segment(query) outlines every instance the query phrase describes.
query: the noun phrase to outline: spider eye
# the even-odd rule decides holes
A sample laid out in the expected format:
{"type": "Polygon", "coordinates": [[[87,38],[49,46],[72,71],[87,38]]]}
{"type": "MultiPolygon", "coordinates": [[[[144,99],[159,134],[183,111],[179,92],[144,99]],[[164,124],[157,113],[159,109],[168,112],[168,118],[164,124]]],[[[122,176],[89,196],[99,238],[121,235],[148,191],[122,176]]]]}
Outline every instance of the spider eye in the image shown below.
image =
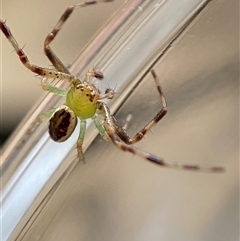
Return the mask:
{"type": "Polygon", "coordinates": [[[75,128],[77,124],[77,118],[74,112],[68,107],[64,105],[63,105],[56,109],[56,110],[52,115],[49,121],[49,134],[52,139],[57,142],[63,142],[69,138],[75,129],[75,128]]]}

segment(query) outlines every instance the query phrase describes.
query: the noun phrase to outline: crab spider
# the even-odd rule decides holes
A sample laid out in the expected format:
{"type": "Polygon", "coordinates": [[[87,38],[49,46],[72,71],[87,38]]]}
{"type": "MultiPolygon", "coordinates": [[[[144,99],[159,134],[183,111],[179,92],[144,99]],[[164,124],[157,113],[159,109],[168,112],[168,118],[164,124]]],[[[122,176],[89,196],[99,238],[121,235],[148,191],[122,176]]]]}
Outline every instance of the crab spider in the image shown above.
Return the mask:
{"type": "MultiPolygon", "coordinates": [[[[96,127],[101,135],[105,140],[110,141],[114,144],[121,150],[137,155],[146,160],[163,167],[196,171],[213,172],[222,172],[226,169],[222,167],[202,167],[198,165],[172,163],[168,162],[161,158],[147,152],[141,151],[132,145],[141,140],[147,132],[165,116],[167,112],[167,104],[158,78],[154,70],[150,70],[155,82],[162,106],[153,119],[131,138],[127,133],[124,128],[119,125],[107,106],[103,101],[105,99],[112,99],[114,96],[114,90],[110,89],[105,90],[105,94],[101,94],[98,88],[90,81],[92,77],[99,79],[103,78],[102,72],[94,70],[88,71],[85,76],[84,80],[81,80],[75,76],[71,75],[67,68],[52,50],[50,45],[66,21],[75,9],[98,3],[96,1],[88,1],[67,8],[51,32],[47,36],[44,42],[44,52],[54,67],[55,69],[44,68],[30,63],[27,56],[19,45],[4,21],[0,19],[0,26],[1,30],[13,47],[23,65],[31,71],[42,77],[41,85],[42,89],[65,98],[65,104],[57,108],[50,110],[39,117],[36,121],[33,126],[46,119],[49,119],[49,133],[51,138],[57,142],[64,142],[69,138],[75,129],[78,119],[80,120],[80,129],[77,144],[78,160],[84,160],[82,148],[86,127],[86,120],[90,118],[94,121],[96,127]],[[70,86],[68,90],[64,90],[59,88],[54,85],[49,83],[49,80],[63,81],[68,82],[70,86]]],[[[32,128],[27,132],[31,135],[32,128]]]]}

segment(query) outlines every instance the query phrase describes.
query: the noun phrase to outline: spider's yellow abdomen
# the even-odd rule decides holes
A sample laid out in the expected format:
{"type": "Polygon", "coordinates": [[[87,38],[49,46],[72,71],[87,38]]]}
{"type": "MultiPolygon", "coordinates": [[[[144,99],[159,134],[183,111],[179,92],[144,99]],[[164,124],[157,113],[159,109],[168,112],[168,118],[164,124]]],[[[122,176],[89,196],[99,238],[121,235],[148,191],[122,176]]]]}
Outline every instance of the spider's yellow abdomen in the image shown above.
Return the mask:
{"type": "Polygon", "coordinates": [[[72,87],[68,92],[66,98],[66,102],[67,106],[71,108],[78,117],[82,119],[87,119],[92,117],[96,112],[97,106],[97,102],[100,92],[96,87],[88,83],[79,83],[72,87]]]}

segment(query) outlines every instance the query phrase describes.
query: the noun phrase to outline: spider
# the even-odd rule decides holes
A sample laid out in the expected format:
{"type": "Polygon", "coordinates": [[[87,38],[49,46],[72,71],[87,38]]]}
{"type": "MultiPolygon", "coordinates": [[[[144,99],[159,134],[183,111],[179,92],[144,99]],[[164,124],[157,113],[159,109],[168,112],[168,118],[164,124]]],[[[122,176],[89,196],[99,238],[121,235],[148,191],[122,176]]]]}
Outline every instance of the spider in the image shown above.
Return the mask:
{"type": "MultiPolygon", "coordinates": [[[[102,71],[92,70],[87,72],[83,81],[72,75],[53,51],[50,46],[51,43],[57,35],[63,25],[75,9],[98,3],[95,1],[87,1],[67,8],[51,32],[47,36],[44,42],[44,52],[54,67],[55,69],[44,68],[30,63],[22,48],[21,49],[5,22],[0,19],[0,26],[1,30],[15,50],[20,60],[25,67],[31,71],[42,77],[41,84],[42,89],[51,93],[65,97],[65,104],[57,108],[52,109],[41,115],[36,121],[34,125],[38,124],[45,119],[49,119],[49,134],[52,139],[57,142],[64,142],[69,138],[75,129],[78,119],[80,120],[80,129],[78,139],[76,145],[79,160],[84,160],[83,151],[82,147],[86,129],[86,120],[91,118],[102,137],[107,141],[113,142],[120,150],[132,153],[146,160],[163,167],[196,171],[213,172],[222,172],[226,169],[222,167],[202,167],[198,165],[173,163],[167,162],[163,159],[147,152],[141,151],[132,145],[141,140],[147,132],[165,116],[167,112],[167,104],[159,80],[155,71],[151,69],[151,73],[155,82],[157,90],[159,94],[162,107],[153,119],[131,138],[127,133],[124,128],[120,126],[115,118],[111,113],[107,105],[101,100],[106,99],[112,99],[115,93],[114,90],[108,88],[103,95],[100,91],[90,80],[93,77],[100,79],[104,78],[102,71]],[[59,88],[54,85],[49,83],[49,80],[63,81],[68,82],[70,86],[68,90],[64,90],[59,88]]],[[[29,134],[32,133],[30,129],[29,134]]]]}

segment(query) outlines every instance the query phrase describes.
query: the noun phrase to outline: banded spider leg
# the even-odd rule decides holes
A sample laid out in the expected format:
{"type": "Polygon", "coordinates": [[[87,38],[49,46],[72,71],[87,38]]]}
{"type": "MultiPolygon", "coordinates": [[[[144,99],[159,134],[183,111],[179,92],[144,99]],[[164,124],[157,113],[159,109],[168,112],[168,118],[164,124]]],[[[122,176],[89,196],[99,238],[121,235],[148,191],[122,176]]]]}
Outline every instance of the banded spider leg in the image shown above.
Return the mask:
{"type": "Polygon", "coordinates": [[[154,163],[163,167],[171,168],[176,169],[188,170],[206,172],[220,173],[225,171],[225,168],[216,166],[208,167],[204,167],[199,165],[191,164],[182,164],[170,162],[165,161],[163,158],[154,155],[147,152],[142,151],[133,146],[132,144],[140,141],[143,137],[150,129],[152,127],[166,115],[167,111],[167,106],[166,102],[160,83],[156,74],[154,70],[151,70],[151,73],[155,81],[157,89],[160,95],[160,99],[163,107],[161,109],[153,119],[141,130],[132,138],[130,138],[124,129],[119,126],[115,118],[112,116],[108,107],[105,103],[99,103],[99,110],[101,110],[101,114],[104,120],[103,122],[104,128],[112,142],[120,149],[137,155],[146,160],[154,163]]]}

